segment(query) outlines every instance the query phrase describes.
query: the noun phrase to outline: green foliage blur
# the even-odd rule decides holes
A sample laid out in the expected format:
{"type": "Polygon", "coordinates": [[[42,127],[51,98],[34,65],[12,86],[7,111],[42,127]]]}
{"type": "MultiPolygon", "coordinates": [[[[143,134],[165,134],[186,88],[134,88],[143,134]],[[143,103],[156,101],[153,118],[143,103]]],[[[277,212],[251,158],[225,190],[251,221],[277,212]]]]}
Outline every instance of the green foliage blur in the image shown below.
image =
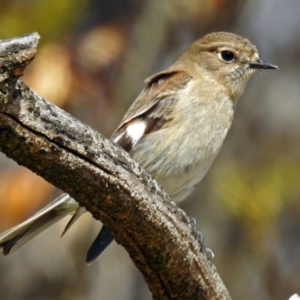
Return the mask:
{"type": "Polygon", "coordinates": [[[0,0],[0,35],[2,39],[16,36],[31,32],[37,31],[42,37],[42,42],[48,40],[61,38],[70,31],[75,24],[83,18],[88,1],[76,0],[53,1],[41,0],[28,0],[24,1],[20,0],[0,0]]]}

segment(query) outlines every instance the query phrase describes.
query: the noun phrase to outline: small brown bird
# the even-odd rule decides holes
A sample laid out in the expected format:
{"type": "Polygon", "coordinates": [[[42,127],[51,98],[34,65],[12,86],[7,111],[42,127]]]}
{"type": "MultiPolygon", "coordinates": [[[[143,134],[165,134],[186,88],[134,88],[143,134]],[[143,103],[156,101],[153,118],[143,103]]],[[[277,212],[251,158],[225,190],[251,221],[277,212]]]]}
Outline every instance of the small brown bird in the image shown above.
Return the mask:
{"type": "MultiPolygon", "coordinates": [[[[275,65],[263,62],[259,57],[257,49],[249,40],[231,33],[219,32],[206,35],[191,45],[181,57],[168,69],[152,76],[146,80],[146,86],[127,112],[111,139],[122,147],[155,178],[177,203],[185,199],[207,172],[220,149],[231,125],[236,105],[249,79],[260,69],[278,69],[275,65]]],[[[0,244],[5,255],[13,252],[29,240],[68,214],[76,211],[65,229],[71,226],[85,210],[67,194],[63,194],[28,220],[0,235],[0,244]]],[[[87,262],[91,263],[97,258],[113,239],[112,233],[104,226],[87,253],[87,262]]]]}

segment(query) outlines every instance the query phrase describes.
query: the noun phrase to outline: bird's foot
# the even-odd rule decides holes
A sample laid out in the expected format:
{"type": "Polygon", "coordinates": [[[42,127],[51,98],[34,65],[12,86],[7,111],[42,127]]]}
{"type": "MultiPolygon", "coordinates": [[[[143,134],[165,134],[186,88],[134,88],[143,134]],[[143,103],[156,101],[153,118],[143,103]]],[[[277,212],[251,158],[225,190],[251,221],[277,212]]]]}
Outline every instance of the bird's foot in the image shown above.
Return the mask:
{"type": "Polygon", "coordinates": [[[196,221],[195,218],[191,217],[189,217],[189,223],[191,226],[195,235],[197,236],[198,240],[203,252],[204,252],[208,260],[211,261],[214,259],[214,253],[210,248],[205,245],[205,239],[203,233],[198,229],[196,225],[196,221]]]}

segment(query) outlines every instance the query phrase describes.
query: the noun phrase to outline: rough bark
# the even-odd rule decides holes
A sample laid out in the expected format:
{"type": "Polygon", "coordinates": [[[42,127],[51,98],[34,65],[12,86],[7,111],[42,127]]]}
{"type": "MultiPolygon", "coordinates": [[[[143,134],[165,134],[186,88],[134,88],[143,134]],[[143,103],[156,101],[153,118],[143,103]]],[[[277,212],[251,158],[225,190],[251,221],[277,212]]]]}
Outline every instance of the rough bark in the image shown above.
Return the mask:
{"type": "Polygon", "coordinates": [[[44,100],[18,79],[35,55],[39,36],[35,33],[10,40],[0,41],[0,150],[18,163],[25,166],[72,196],[96,218],[101,220],[113,233],[117,242],[124,246],[143,275],[155,299],[231,299],[214,266],[203,253],[195,226],[181,209],[177,207],[155,181],[123,150],[97,132],[54,105],[44,100]]]}

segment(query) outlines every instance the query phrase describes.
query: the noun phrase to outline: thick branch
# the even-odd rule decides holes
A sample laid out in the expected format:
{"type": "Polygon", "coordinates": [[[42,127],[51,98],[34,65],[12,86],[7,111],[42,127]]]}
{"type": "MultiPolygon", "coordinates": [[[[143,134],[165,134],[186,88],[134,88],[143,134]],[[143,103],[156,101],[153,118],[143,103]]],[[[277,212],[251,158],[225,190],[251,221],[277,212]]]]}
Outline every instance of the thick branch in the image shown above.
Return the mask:
{"type": "Polygon", "coordinates": [[[26,66],[34,58],[38,37],[37,33],[7,41],[0,42],[0,150],[20,164],[27,167],[53,184],[68,193],[112,231],[117,241],[126,248],[134,262],[143,274],[153,294],[155,299],[231,299],[214,267],[206,258],[201,249],[195,228],[183,211],[170,201],[169,197],[147,173],[123,150],[86,125],[81,123],[65,112],[43,99],[33,92],[23,83],[17,80],[26,66]]]}

